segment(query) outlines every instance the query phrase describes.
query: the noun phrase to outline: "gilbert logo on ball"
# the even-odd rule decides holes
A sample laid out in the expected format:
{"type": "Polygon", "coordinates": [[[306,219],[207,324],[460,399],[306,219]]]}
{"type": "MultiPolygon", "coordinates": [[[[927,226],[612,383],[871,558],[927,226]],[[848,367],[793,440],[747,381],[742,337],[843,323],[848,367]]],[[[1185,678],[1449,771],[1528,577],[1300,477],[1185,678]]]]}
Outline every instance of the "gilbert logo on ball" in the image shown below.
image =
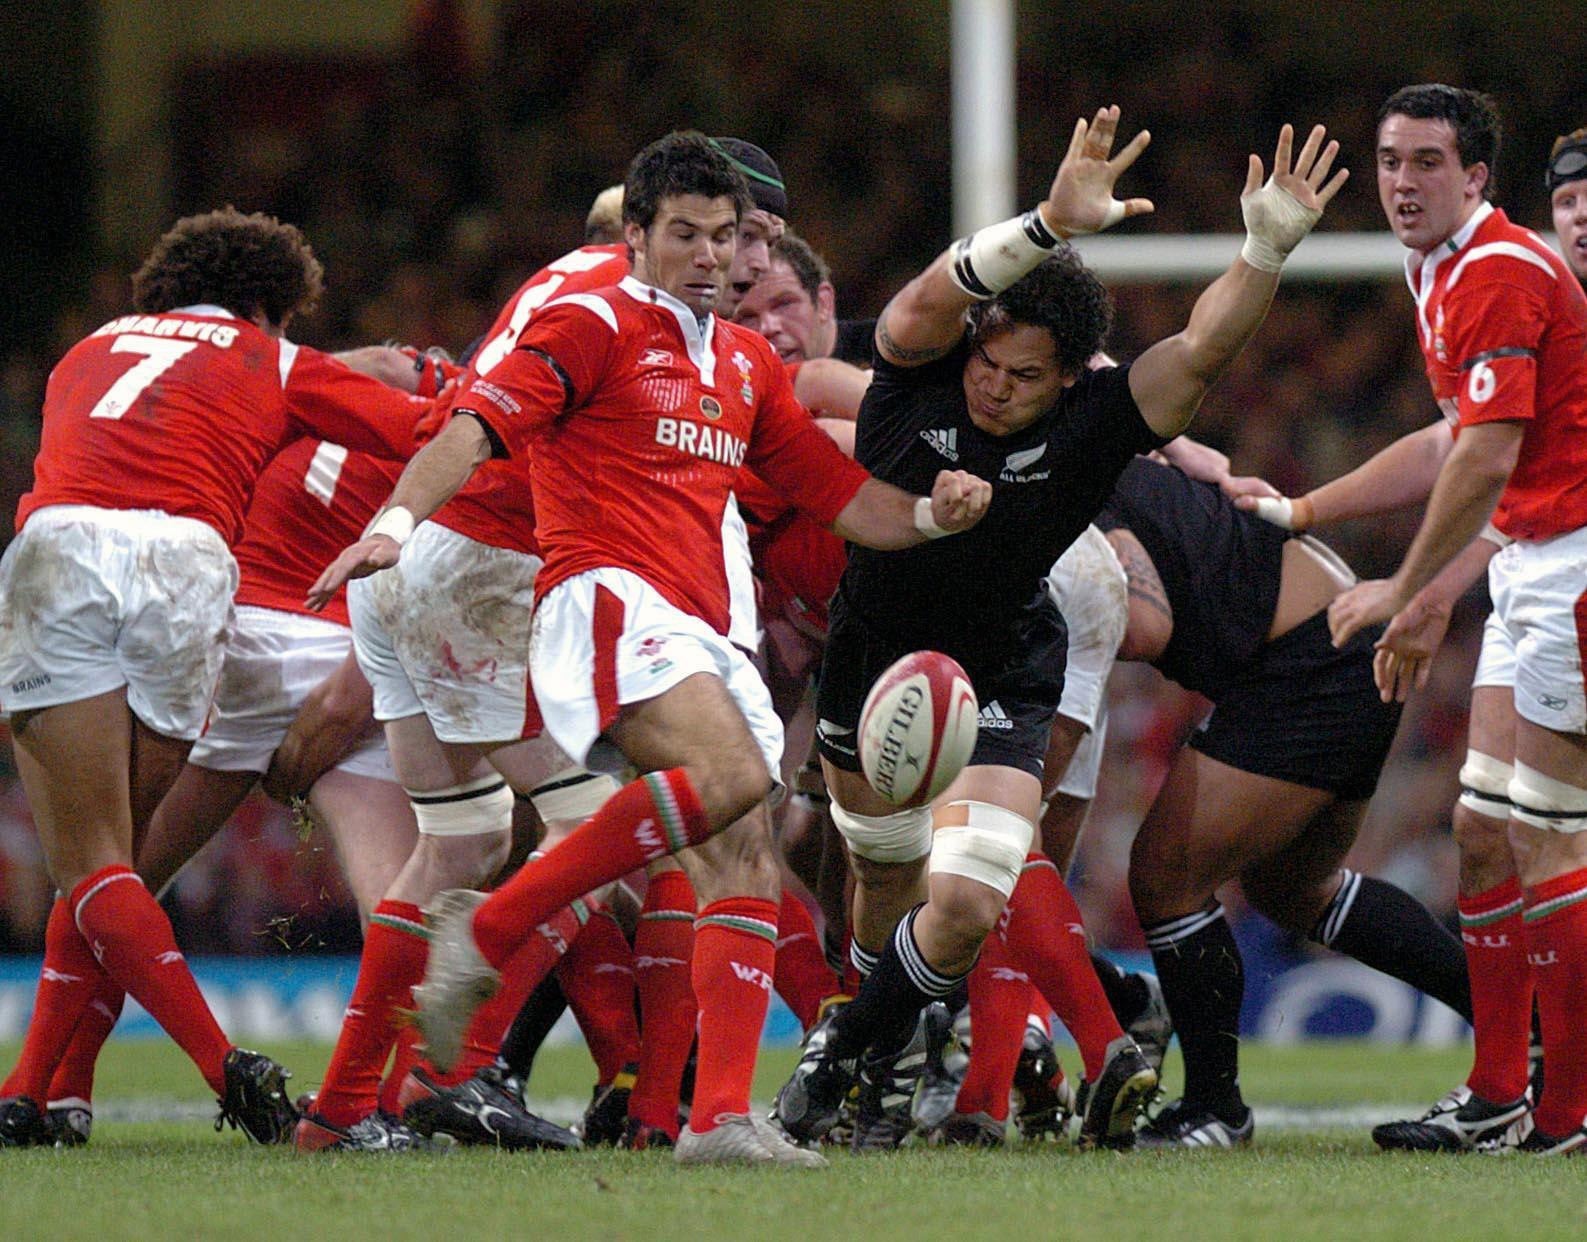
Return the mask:
{"type": "Polygon", "coordinates": [[[922,806],[942,792],[962,770],[974,749],[977,733],[978,702],[967,674],[957,662],[940,652],[918,651],[899,659],[879,677],[866,697],[859,720],[859,754],[863,773],[876,792],[896,807],[922,806]]]}

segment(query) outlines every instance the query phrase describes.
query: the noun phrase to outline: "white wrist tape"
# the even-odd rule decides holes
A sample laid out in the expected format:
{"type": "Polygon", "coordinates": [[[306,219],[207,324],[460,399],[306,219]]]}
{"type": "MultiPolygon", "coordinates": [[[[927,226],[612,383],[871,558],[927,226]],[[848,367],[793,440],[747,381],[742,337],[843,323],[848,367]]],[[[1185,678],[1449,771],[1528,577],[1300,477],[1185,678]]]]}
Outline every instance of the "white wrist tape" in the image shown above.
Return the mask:
{"type": "Polygon", "coordinates": [[[1062,239],[1048,228],[1037,209],[1033,209],[1019,217],[984,227],[968,237],[959,239],[951,246],[949,273],[955,284],[966,294],[979,300],[989,299],[1015,283],[1048,256],[1062,239]]]}
{"type": "Polygon", "coordinates": [[[385,510],[366,530],[365,536],[384,535],[390,538],[400,546],[404,544],[414,531],[416,523],[411,512],[403,506],[394,506],[385,510]]]}
{"type": "Polygon", "coordinates": [[[1261,519],[1286,530],[1293,530],[1293,501],[1287,497],[1262,497],[1257,499],[1255,513],[1261,519]]]}
{"type": "Polygon", "coordinates": [[[1479,533],[1479,538],[1486,540],[1502,549],[1514,542],[1513,538],[1498,530],[1490,520],[1479,533]]]}
{"type": "Polygon", "coordinates": [[[1259,189],[1241,197],[1242,214],[1248,234],[1240,255],[1247,264],[1262,271],[1276,273],[1280,271],[1288,255],[1310,231],[1321,216],[1321,210],[1306,207],[1288,191],[1269,178],[1259,189]]]}
{"type": "Polygon", "coordinates": [[[915,528],[929,539],[942,538],[953,533],[941,527],[935,522],[932,510],[932,503],[930,497],[918,497],[915,503],[913,519],[915,528]]]}

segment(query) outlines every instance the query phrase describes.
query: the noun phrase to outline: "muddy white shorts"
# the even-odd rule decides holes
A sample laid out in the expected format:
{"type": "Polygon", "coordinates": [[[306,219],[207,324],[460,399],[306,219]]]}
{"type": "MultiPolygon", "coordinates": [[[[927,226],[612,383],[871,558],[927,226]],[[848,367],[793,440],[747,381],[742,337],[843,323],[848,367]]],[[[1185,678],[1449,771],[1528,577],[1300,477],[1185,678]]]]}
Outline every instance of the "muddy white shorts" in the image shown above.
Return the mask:
{"type": "Polygon", "coordinates": [[[1500,550],[1489,563],[1489,589],[1493,610],[1486,622],[1474,686],[1512,686],[1518,715],[1553,731],[1578,734],[1587,731],[1587,691],[1584,687],[1582,653],[1587,637],[1587,527],[1542,542],[1517,541],[1500,550]]]}
{"type": "Polygon", "coordinates": [[[1059,714],[1085,725],[1088,731],[1079,744],[1058,791],[1080,798],[1093,798],[1105,744],[1107,684],[1128,622],[1127,577],[1104,534],[1090,525],[1053,566],[1047,580],[1048,589],[1064,618],[1067,631],[1067,652],[1059,714]]]}
{"type": "MultiPolygon", "coordinates": [[[[273,755],[309,693],[340,667],[351,647],[351,631],[335,622],[280,610],[246,605],[237,608],[207,728],[190,753],[189,762],[208,770],[266,772],[273,755]]],[[[362,738],[335,768],[352,774],[390,781],[396,780],[380,725],[372,721],[362,738]]]]}
{"type": "Polygon", "coordinates": [[[538,557],[481,543],[431,521],[421,523],[405,544],[396,567],[349,583],[348,599],[357,659],[373,688],[376,720],[387,721],[425,713],[439,740],[456,743],[496,743],[516,740],[536,732],[529,699],[527,662],[534,580],[542,562],[538,557]]]}
{"type": "Polygon", "coordinates": [[[577,575],[555,586],[536,610],[529,657],[535,695],[546,730],[575,762],[597,772],[619,773],[628,761],[601,736],[623,705],[653,699],[696,673],[708,673],[721,679],[745,718],[781,795],[780,768],[784,733],[765,684],[746,656],[705,622],[674,607],[640,577],[622,569],[600,568],[577,575]]]}
{"type": "Polygon", "coordinates": [[[161,512],[61,505],[35,510],[0,560],[0,712],[13,713],[78,701],[125,686],[132,713],[157,733],[179,739],[195,739],[202,730],[220,667],[238,579],[237,567],[222,537],[206,523],[161,512]]]}

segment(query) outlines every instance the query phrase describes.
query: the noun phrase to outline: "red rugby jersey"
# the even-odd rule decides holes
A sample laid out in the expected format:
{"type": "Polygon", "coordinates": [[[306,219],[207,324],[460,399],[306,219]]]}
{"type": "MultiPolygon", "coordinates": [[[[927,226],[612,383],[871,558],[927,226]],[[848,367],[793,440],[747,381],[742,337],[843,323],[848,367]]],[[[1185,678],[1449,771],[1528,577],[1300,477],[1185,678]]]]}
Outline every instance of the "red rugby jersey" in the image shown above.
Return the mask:
{"type": "Polygon", "coordinates": [[[207,522],[232,545],[241,536],[245,512],[255,481],[268,460],[294,439],[312,435],[390,458],[405,459],[413,450],[414,424],[428,404],[347,368],[326,354],[270,335],[214,306],[153,315],[130,315],[111,321],[70,349],[51,374],[45,395],[43,429],[33,489],[21,498],[15,519],[18,530],[38,508],[63,504],[158,510],[207,522]]]}
{"type": "Polygon", "coordinates": [[[1418,333],[1433,394],[1454,428],[1486,422],[1526,421],[1519,459],[1493,516],[1497,528],[1514,539],[1541,540],[1587,525],[1587,296],[1560,256],[1533,232],[1510,223],[1503,212],[1485,204],[1457,234],[1426,257],[1416,252],[1407,257],[1407,277],[1417,301],[1418,333]]]}
{"type": "Polygon", "coordinates": [[[514,455],[529,453],[539,536],[546,562],[535,584],[539,596],[573,575],[604,565],[627,569],[646,580],[674,605],[727,633],[729,604],[721,535],[723,509],[744,464],[818,521],[829,525],[870,475],[818,429],[794,397],[784,368],[762,336],[709,316],[701,324],[687,305],[629,276],[615,288],[557,298],[535,317],[500,367],[461,391],[454,406],[483,419],[514,455]]]}

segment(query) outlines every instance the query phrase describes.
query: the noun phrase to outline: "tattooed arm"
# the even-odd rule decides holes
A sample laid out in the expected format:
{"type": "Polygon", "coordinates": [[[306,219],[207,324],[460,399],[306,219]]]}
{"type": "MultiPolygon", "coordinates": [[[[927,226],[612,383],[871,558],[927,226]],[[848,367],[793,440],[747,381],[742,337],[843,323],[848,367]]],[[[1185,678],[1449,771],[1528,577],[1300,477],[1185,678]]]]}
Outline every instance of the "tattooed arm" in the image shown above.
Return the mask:
{"type": "Polygon", "coordinates": [[[1118,659],[1151,663],[1161,658],[1172,635],[1173,627],[1173,612],[1161,579],[1150,557],[1138,539],[1128,529],[1118,528],[1107,533],[1107,538],[1126,574],[1129,605],[1127,630],[1119,651],[1118,659]]]}

